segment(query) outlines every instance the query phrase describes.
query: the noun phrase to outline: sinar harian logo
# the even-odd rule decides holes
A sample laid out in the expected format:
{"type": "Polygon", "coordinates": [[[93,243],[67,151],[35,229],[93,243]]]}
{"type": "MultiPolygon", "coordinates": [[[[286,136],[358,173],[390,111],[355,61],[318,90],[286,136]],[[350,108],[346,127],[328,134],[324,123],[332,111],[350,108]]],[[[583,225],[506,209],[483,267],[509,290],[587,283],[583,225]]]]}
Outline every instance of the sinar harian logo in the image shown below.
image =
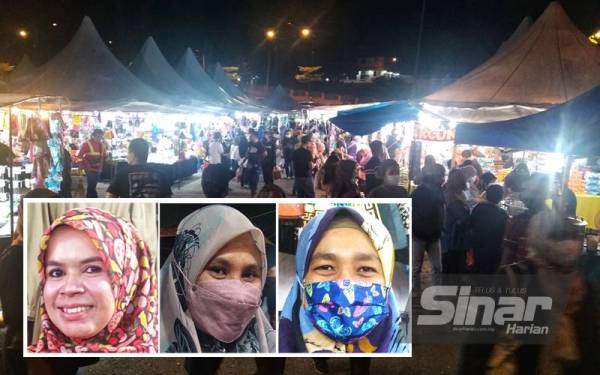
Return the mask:
{"type": "Polygon", "coordinates": [[[445,325],[451,323],[456,326],[473,326],[488,327],[493,325],[506,327],[506,334],[524,334],[547,335],[550,327],[533,324],[537,312],[543,310],[552,310],[552,298],[545,296],[531,296],[527,297],[513,296],[502,296],[495,298],[489,296],[471,295],[471,286],[433,286],[425,289],[422,294],[420,302],[423,309],[439,313],[428,315],[422,314],[418,316],[417,325],[445,325]],[[457,297],[455,302],[447,300],[448,297],[457,297]],[[445,296],[446,300],[437,298],[445,296]]]}

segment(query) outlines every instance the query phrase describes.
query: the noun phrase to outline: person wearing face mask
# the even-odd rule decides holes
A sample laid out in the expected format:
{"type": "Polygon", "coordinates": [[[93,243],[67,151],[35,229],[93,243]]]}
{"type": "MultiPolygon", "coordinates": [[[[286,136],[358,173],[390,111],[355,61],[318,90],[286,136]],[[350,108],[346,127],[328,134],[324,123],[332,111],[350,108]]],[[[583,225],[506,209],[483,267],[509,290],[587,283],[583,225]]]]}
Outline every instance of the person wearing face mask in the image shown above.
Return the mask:
{"type": "Polygon", "coordinates": [[[153,259],[148,247],[132,224],[105,211],[95,208],[79,208],[68,211],[54,221],[42,236],[38,260],[40,281],[42,292],[39,310],[41,321],[41,332],[35,342],[27,348],[29,352],[42,353],[156,353],[158,349],[158,329],[157,283],[153,259]]]}
{"type": "Polygon", "coordinates": [[[382,172],[384,177],[383,184],[373,189],[369,195],[369,198],[408,198],[409,194],[404,187],[400,186],[400,168],[397,162],[393,159],[387,159],[382,162],[382,172]]]}
{"type": "Polygon", "coordinates": [[[295,281],[286,299],[280,319],[279,330],[279,352],[287,353],[392,353],[409,351],[397,301],[392,286],[394,271],[394,248],[389,232],[382,223],[370,215],[361,213],[349,207],[335,207],[317,215],[302,229],[298,242],[295,259],[295,281]]]}
{"type": "MultiPolygon", "coordinates": [[[[213,353],[266,353],[275,351],[275,333],[261,307],[261,295],[267,275],[267,266],[264,236],[242,213],[231,207],[220,205],[210,205],[197,210],[183,219],[179,225],[173,250],[161,269],[161,352],[194,353],[204,352],[213,353]]],[[[197,363],[189,360],[186,365],[189,371],[196,369],[197,363]]]]}

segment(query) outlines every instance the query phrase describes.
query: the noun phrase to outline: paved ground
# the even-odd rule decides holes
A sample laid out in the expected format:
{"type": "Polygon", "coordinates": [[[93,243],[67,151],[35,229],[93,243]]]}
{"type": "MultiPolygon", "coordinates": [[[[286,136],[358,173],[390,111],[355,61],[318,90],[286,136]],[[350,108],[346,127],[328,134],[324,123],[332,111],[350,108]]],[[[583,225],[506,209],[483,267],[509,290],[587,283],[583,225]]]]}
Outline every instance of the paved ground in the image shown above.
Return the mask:
{"type": "MultiPolygon", "coordinates": [[[[173,196],[175,198],[204,198],[201,185],[201,172],[176,183],[172,186],[173,196]]],[[[250,190],[241,188],[239,183],[234,178],[229,184],[230,192],[227,197],[240,198],[250,198],[250,190]]],[[[293,180],[280,179],[275,183],[285,191],[287,197],[292,197],[293,180]]],[[[108,182],[102,182],[98,184],[97,190],[100,197],[104,197],[108,186],[108,182]]],[[[259,191],[262,186],[263,186],[262,177],[258,186],[259,191]]]]}
{"type": "MultiPolygon", "coordinates": [[[[415,347],[415,354],[413,358],[373,358],[371,366],[371,374],[456,374],[458,350],[450,346],[427,345],[415,347]]],[[[161,359],[103,359],[98,364],[86,368],[85,374],[95,375],[140,374],[162,374],[185,375],[186,373],[183,367],[183,358],[165,358],[161,359]]],[[[217,374],[222,375],[253,375],[256,369],[254,360],[249,358],[226,358],[217,374]]],[[[312,360],[307,358],[289,358],[286,362],[285,375],[302,375],[316,374],[312,360]]],[[[349,373],[349,360],[344,358],[329,360],[330,373],[336,375],[349,373]]]]}

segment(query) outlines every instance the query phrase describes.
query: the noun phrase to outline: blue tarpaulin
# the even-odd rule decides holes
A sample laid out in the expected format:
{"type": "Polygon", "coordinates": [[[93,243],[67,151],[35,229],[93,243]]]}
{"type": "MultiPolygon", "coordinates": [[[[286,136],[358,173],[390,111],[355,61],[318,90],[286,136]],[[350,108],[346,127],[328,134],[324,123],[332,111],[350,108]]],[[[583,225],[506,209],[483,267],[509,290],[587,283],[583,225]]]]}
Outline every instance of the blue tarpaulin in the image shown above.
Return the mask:
{"type": "Polygon", "coordinates": [[[330,121],[340,128],[354,135],[366,135],[371,134],[379,130],[388,123],[410,121],[416,119],[419,110],[407,101],[394,101],[392,102],[387,102],[345,111],[338,112],[336,117],[332,118],[330,121]]]}
{"type": "Polygon", "coordinates": [[[516,119],[482,124],[458,124],[456,130],[455,143],[520,149],[547,152],[556,152],[576,156],[595,156],[600,155],[600,86],[597,87],[567,102],[540,113],[516,119]]]}

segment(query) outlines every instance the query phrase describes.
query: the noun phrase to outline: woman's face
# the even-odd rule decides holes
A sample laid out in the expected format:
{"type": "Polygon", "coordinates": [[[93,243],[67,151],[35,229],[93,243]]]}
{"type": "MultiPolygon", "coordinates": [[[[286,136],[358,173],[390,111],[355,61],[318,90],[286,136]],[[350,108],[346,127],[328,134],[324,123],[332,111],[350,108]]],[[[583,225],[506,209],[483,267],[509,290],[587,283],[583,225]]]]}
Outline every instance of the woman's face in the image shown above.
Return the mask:
{"type": "Polygon", "coordinates": [[[382,266],[377,253],[371,240],[366,233],[355,228],[333,228],[326,231],[313,253],[304,281],[308,283],[338,280],[348,280],[370,282],[383,284],[384,280],[382,266]]]}
{"type": "Polygon", "coordinates": [[[250,233],[248,232],[236,237],[219,250],[213,258],[208,263],[205,268],[199,275],[196,282],[229,279],[235,279],[253,284],[257,287],[261,289],[261,276],[262,266],[260,253],[250,233]]]}
{"type": "Polygon", "coordinates": [[[106,327],[109,321],[115,312],[115,298],[112,292],[112,285],[108,270],[104,265],[99,252],[94,246],[89,238],[82,232],[66,226],[60,226],[52,233],[48,243],[45,274],[46,280],[43,292],[44,303],[50,319],[61,332],[72,339],[83,339],[93,337],[106,327]]]}

